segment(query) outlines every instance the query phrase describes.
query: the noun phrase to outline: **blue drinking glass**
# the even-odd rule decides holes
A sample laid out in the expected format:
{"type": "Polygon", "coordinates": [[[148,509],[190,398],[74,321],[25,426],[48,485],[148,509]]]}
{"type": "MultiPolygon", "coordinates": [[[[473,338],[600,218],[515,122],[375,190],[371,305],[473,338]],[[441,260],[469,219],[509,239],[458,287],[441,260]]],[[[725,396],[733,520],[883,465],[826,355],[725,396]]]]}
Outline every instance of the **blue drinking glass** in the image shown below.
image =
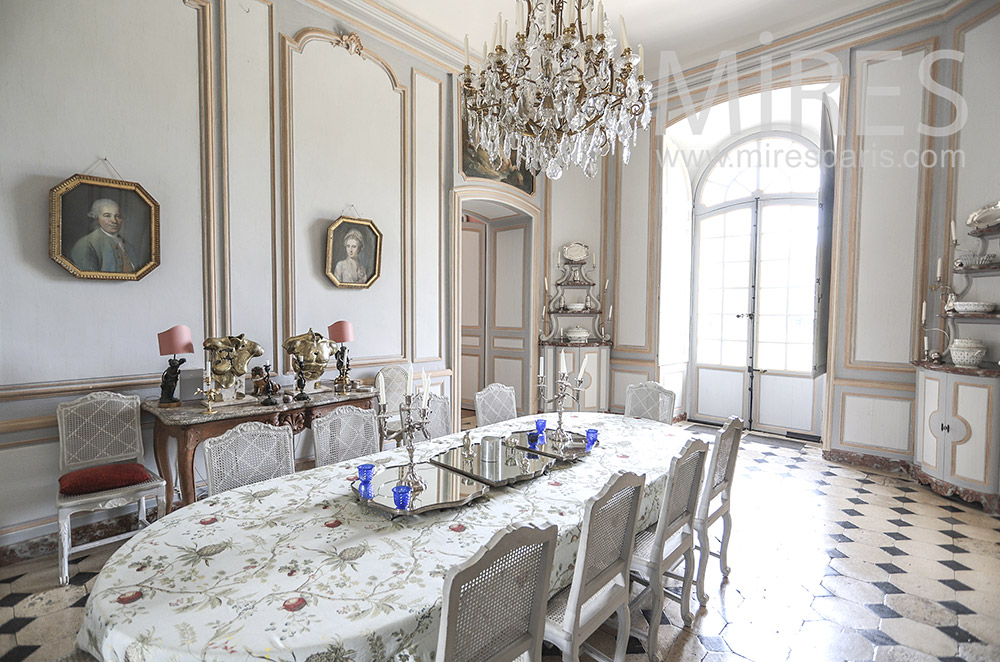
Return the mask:
{"type": "Polygon", "coordinates": [[[546,442],[546,436],[544,432],[539,432],[537,442],[538,446],[544,446],[546,442]]]}
{"type": "Polygon", "coordinates": [[[367,464],[362,464],[357,467],[359,479],[364,483],[369,483],[373,477],[375,466],[374,464],[366,463],[367,464]]]}
{"type": "Polygon", "coordinates": [[[598,429],[586,429],[586,439],[587,441],[585,451],[590,452],[598,440],[598,429]]]}
{"type": "Polygon", "coordinates": [[[371,482],[366,481],[362,481],[357,485],[358,492],[360,497],[366,500],[370,500],[374,498],[374,491],[371,482]]]}
{"type": "Polygon", "coordinates": [[[527,436],[529,448],[533,450],[537,448],[539,433],[535,432],[528,432],[527,436]]]}
{"type": "Polygon", "coordinates": [[[409,506],[411,498],[412,490],[411,486],[407,485],[398,485],[392,488],[394,504],[398,510],[407,510],[409,506]]]}
{"type": "Polygon", "coordinates": [[[543,433],[546,428],[546,419],[535,419],[535,426],[537,433],[543,433]]]}

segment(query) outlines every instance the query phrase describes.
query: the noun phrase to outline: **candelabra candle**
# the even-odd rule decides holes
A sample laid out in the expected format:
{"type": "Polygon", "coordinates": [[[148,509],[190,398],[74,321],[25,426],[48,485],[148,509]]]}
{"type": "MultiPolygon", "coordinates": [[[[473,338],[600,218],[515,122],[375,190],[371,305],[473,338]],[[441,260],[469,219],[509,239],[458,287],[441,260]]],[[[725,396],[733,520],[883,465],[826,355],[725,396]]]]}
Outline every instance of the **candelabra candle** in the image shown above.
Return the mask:
{"type": "Polygon", "coordinates": [[[582,377],[571,377],[569,372],[560,369],[553,384],[553,397],[545,398],[546,388],[542,374],[538,378],[538,384],[539,400],[545,404],[554,404],[557,412],[557,429],[547,434],[548,439],[553,442],[553,447],[557,448],[571,439],[563,428],[563,415],[565,408],[565,402],[568,397],[575,402],[579,402],[579,394],[582,389],[582,377]]]}

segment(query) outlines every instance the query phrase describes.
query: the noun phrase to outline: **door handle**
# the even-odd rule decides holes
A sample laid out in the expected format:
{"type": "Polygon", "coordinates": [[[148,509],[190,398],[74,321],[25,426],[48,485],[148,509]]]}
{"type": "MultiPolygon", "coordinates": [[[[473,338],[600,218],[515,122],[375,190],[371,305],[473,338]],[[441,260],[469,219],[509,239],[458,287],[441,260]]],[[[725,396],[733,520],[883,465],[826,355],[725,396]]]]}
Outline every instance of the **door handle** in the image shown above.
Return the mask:
{"type": "Polygon", "coordinates": [[[940,426],[941,431],[944,432],[949,432],[950,434],[950,424],[945,425],[947,424],[942,423],[940,426]]]}
{"type": "Polygon", "coordinates": [[[747,317],[748,319],[752,320],[754,319],[754,315],[752,312],[750,313],[737,314],[736,317],[739,318],[747,317]]]}

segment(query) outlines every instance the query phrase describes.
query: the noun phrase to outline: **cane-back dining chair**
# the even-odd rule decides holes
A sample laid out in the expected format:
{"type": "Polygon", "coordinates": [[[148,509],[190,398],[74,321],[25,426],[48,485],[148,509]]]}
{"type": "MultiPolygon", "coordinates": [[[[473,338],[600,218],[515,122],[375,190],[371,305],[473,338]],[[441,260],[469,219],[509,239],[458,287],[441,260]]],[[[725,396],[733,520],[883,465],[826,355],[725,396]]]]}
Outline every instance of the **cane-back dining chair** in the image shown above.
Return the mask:
{"type": "Polygon", "coordinates": [[[629,568],[634,546],[635,526],[645,478],[631,473],[619,473],[611,479],[598,495],[587,501],[571,586],[554,595],[548,602],[544,639],[562,649],[565,661],[578,661],[581,648],[598,660],[609,661],[608,656],[586,643],[587,638],[614,613],[617,617],[617,631],[614,661],[624,661],[630,629],[629,588],[629,568]]]}
{"type": "Polygon", "coordinates": [[[433,439],[451,434],[453,430],[451,407],[449,398],[435,394],[429,396],[428,405],[429,410],[426,429],[427,439],[433,439]]]}
{"type": "Polygon", "coordinates": [[[349,405],[343,405],[312,421],[311,428],[313,433],[315,454],[315,463],[316,467],[345,461],[379,452],[380,448],[379,435],[374,411],[349,405]]]}
{"type": "Polygon", "coordinates": [[[500,383],[493,383],[475,394],[475,407],[478,427],[517,418],[516,403],[516,394],[514,388],[500,383]]]}
{"type": "Polygon", "coordinates": [[[288,426],[275,426],[260,422],[247,422],[238,425],[219,436],[205,441],[204,448],[208,480],[208,494],[210,495],[277,477],[294,473],[294,450],[292,429],[288,426]]]}
{"type": "Polygon", "coordinates": [[[708,600],[708,595],[704,585],[709,556],[717,556],[720,560],[721,570],[723,577],[728,577],[730,570],[727,557],[732,525],[730,510],[730,502],[732,491],[732,485],[743,427],[743,420],[732,415],[717,434],[711,449],[709,460],[702,487],[694,525],[698,536],[699,562],[697,581],[699,602],[704,606],[708,600]],[[709,529],[720,517],[723,521],[723,530],[718,554],[711,551],[709,529]]]}
{"type": "Polygon", "coordinates": [[[377,372],[376,379],[376,386],[379,382],[379,376],[381,376],[384,383],[386,398],[386,411],[389,416],[398,418],[399,414],[399,407],[403,402],[406,391],[408,376],[408,372],[399,366],[392,365],[384,367],[377,372]]]}
{"type": "Polygon", "coordinates": [[[498,532],[470,559],[451,569],[445,577],[444,596],[435,662],[508,662],[526,653],[529,661],[540,662],[550,577],[556,542],[557,526],[550,525],[543,529],[530,526],[508,527],[498,532]]]}
{"type": "Polygon", "coordinates": [[[144,455],[140,424],[140,397],[107,392],[95,392],[74,400],[59,404],[56,409],[60,448],[60,485],[57,497],[57,514],[59,526],[59,545],[60,585],[69,583],[68,559],[71,554],[132,536],[138,529],[112,537],[74,546],[71,537],[71,517],[73,513],[116,508],[137,501],[139,529],[149,525],[146,514],[146,497],[156,498],[158,519],[165,515],[166,483],[162,478],[141,464],[144,455]]]}
{"type": "Polygon", "coordinates": [[[664,576],[681,581],[683,586],[679,597],[667,592],[667,597],[679,602],[683,621],[687,626],[693,621],[690,607],[691,591],[695,573],[694,536],[694,520],[708,448],[704,441],[694,438],[686,443],[680,454],[672,459],[661,502],[659,516],[655,524],[637,534],[631,565],[633,580],[645,587],[630,602],[630,609],[636,609],[648,601],[650,605],[651,617],[646,631],[633,631],[636,637],[646,642],[647,654],[652,662],[657,660],[658,633],[664,601],[664,576]],[[684,575],[679,576],[671,572],[683,559],[684,575]]]}
{"type": "Polygon", "coordinates": [[[650,381],[637,384],[629,384],[626,390],[625,407],[625,416],[649,419],[669,424],[673,422],[675,394],[658,383],[650,381]]]}

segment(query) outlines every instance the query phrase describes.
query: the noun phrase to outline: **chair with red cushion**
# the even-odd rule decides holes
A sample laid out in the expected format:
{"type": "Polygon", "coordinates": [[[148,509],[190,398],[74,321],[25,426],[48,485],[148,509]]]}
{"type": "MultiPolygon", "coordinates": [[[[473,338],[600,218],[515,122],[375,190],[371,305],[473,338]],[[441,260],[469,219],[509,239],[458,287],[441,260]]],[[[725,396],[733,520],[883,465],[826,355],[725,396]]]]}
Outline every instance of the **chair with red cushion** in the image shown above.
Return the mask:
{"type": "Polygon", "coordinates": [[[68,557],[74,553],[130,537],[150,523],[146,518],[146,497],[154,497],[157,503],[157,520],[165,515],[166,483],[162,478],[142,465],[143,451],[140,424],[140,397],[107,392],[95,392],[75,400],[59,404],[57,410],[60,445],[60,486],[57,498],[59,535],[60,585],[69,583],[68,557]],[[78,512],[114,509],[138,501],[139,529],[73,547],[71,537],[71,515],[78,512]]]}

